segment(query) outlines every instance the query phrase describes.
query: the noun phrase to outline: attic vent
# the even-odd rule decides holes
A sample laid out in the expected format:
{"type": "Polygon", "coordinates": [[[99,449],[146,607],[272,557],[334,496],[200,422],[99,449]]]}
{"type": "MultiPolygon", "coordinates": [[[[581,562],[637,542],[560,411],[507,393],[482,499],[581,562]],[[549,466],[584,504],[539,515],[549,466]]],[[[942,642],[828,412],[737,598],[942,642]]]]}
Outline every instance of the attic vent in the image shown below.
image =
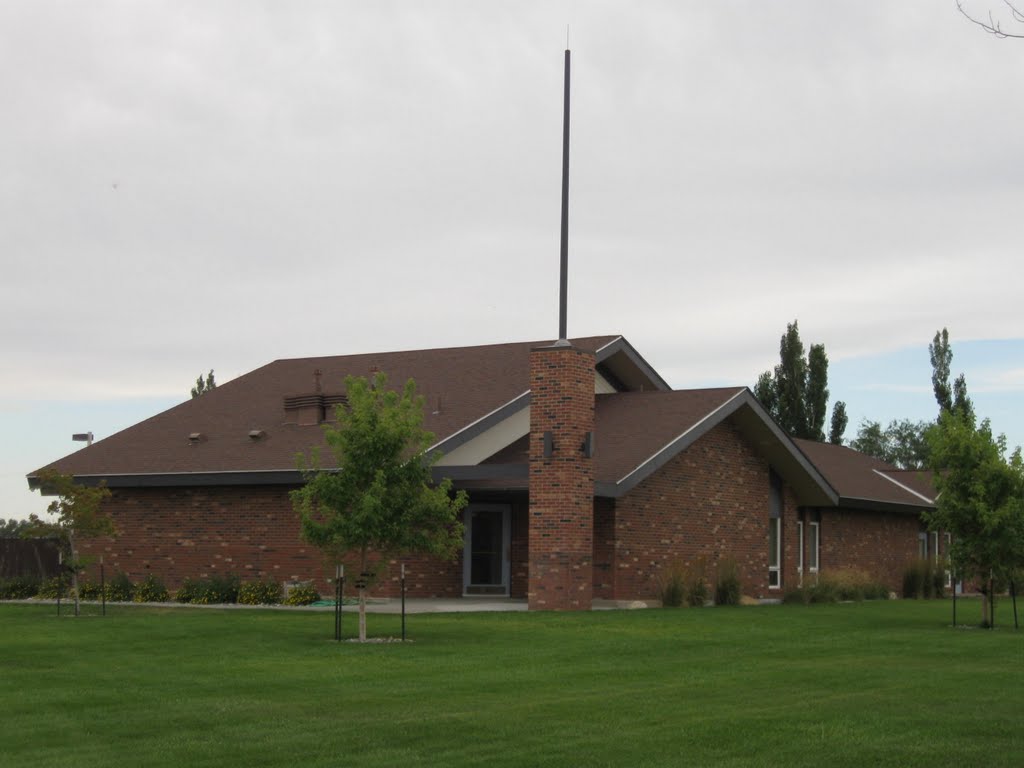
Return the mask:
{"type": "Polygon", "coordinates": [[[286,423],[295,423],[301,425],[320,424],[333,414],[334,407],[339,404],[347,404],[347,397],[343,394],[332,394],[320,392],[306,394],[285,396],[283,400],[286,419],[286,423]]]}
{"type": "Polygon", "coordinates": [[[265,431],[261,429],[253,429],[248,432],[248,436],[252,441],[256,441],[262,439],[266,435],[265,431]]]}
{"type": "Polygon", "coordinates": [[[200,442],[204,439],[203,433],[199,432],[194,432],[189,434],[188,439],[191,444],[196,444],[200,442]]]}

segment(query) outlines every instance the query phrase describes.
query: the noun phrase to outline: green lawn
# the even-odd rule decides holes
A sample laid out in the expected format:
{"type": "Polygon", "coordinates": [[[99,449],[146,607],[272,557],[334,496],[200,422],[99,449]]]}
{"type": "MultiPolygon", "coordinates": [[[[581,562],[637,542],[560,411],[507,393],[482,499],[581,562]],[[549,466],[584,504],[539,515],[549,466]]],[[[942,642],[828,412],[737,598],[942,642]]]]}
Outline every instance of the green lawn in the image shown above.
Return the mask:
{"type": "MultiPolygon", "coordinates": [[[[335,644],[332,613],[114,607],[105,618],[56,618],[52,606],[0,605],[0,763],[4,766],[424,766],[428,765],[677,766],[987,766],[1024,764],[1024,632],[1013,632],[1008,601],[1000,608],[1005,627],[991,632],[949,628],[949,602],[891,602],[880,603],[548,614],[413,615],[408,622],[413,643],[382,645],[335,644]]],[[[371,635],[398,634],[398,617],[369,616],[371,635]]],[[[977,621],[978,604],[964,601],[961,615],[977,621]]]]}

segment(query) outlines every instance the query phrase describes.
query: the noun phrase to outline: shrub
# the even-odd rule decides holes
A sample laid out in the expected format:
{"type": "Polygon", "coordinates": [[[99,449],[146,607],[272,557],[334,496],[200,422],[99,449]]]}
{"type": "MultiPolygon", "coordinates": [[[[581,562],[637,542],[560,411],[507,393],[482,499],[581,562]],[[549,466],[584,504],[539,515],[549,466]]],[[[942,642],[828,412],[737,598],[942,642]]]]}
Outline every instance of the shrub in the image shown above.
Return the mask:
{"type": "Polygon", "coordinates": [[[788,589],[784,594],[782,600],[783,604],[809,604],[811,595],[810,590],[802,587],[788,589]]]}
{"type": "Polygon", "coordinates": [[[945,564],[926,559],[917,559],[908,564],[904,570],[902,594],[904,598],[919,599],[944,598],[945,594],[945,564]]]}
{"type": "Polygon", "coordinates": [[[236,575],[215,576],[201,579],[185,579],[175,595],[175,600],[180,603],[209,604],[236,603],[239,595],[240,581],[236,575]]]}
{"type": "Polygon", "coordinates": [[[663,573],[660,580],[660,599],[663,607],[681,607],[686,593],[687,572],[680,562],[673,562],[663,573]]]}
{"type": "Polygon", "coordinates": [[[41,581],[38,589],[37,596],[43,599],[56,599],[59,595],[63,598],[68,596],[69,590],[69,580],[65,577],[52,577],[52,578],[41,581]]]}
{"type": "Polygon", "coordinates": [[[79,595],[82,600],[93,600],[97,601],[102,599],[103,591],[99,584],[83,580],[80,580],[78,587],[79,595]]]}
{"type": "Polygon", "coordinates": [[[162,581],[153,574],[149,574],[136,588],[133,598],[135,602],[166,602],[169,597],[168,592],[162,581]]]}
{"type": "Polygon", "coordinates": [[[107,587],[107,599],[114,602],[132,602],[135,591],[135,586],[127,574],[119,571],[112,578],[107,587]]]}
{"type": "Polygon", "coordinates": [[[711,597],[711,591],[706,578],[706,560],[705,556],[699,556],[696,561],[685,570],[685,603],[691,607],[703,607],[711,597]]]}
{"type": "Polygon", "coordinates": [[[250,605],[266,605],[277,604],[281,602],[282,589],[280,583],[272,581],[264,582],[248,582],[241,584],[238,593],[238,603],[250,605]]]}
{"type": "Polygon", "coordinates": [[[31,576],[16,576],[10,578],[0,579],[0,599],[24,599],[32,597],[38,594],[40,587],[40,578],[31,576]]]}
{"type": "Polygon", "coordinates": [[[302,606],[309,605],[321,599],[321,598],[312,581],[293,585],[289,590],[283,602],[287,605],[294,606],[302,606]]]}
{"type": "Polygon", "coordinates": [[[741,580],[740,582],[738,567],[734,559],[726,558],[719,563],[718,576],[715,589],[715,603],[719,605],[739,605],[742,597],[741,580]]]}
{"type": "Polygon", "coordinates": [[[229,574],[223,576],[219,575],[210,577],[203,582],[204,589],[200,600],[196,601],[205,604],[237,603],[240,581],[238,576],[229,574]]]}
{"type": "Polygon", "coordinates": [[[180,603],[195,603],[201,591],[201,582],[188,578],[183,580],[181,587],[176,591],[174,599],[180,603]]]}

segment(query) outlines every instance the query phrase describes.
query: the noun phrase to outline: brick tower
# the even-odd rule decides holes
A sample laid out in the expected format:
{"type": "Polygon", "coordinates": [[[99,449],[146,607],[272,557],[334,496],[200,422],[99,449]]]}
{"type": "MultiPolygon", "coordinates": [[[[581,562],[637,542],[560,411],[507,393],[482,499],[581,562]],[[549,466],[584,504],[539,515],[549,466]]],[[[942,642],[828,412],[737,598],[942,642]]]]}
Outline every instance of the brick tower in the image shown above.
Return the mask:
{"type": "Polygon", "coordinates": [[[528,602],[530,610],[590,610],[592,602],[593,506],[594,483],[591,453],[594,413],[595,354],[562,343],[557,345],[532,349],[530,360],[531,390],[529,470],[529,559],[528,602]]]}

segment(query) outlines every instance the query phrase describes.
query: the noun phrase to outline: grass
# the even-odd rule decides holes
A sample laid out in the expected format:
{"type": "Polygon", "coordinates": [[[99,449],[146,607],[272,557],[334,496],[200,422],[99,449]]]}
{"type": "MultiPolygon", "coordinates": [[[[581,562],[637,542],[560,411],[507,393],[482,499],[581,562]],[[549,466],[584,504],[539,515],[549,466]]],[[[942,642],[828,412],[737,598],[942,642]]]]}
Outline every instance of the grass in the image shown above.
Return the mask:
{"type": "MultiPolygon", "coordinates": [[[[0,605],[0,759],[4,766],[428,766],[440,765],[733,766],[849,766],[1020,765],[1024,759],[1024,631],[951,629],[948,602],[903,601],[856,604],[548,614],[413,615],[409,621],[411,644],[334,644],[332,613],[109,607],[107,618],[56,618],[52,606],[0,605]]],[[[369,616],[371,635],[398,634],[398,617],[369,616]]],[[[961,615],[976,619],[977,603],[964,601],[961,615]]]]}

